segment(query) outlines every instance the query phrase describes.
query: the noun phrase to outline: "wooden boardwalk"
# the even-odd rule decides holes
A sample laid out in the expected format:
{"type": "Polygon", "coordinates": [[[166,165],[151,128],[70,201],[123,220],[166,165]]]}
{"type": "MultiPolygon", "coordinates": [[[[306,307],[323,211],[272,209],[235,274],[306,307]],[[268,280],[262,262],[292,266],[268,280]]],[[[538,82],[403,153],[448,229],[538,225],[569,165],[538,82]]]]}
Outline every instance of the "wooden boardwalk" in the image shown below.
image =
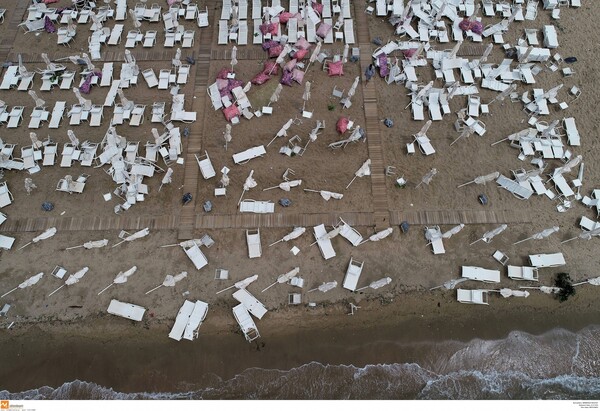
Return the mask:
{"type": "MultiPolygon", "coordinates": [[[[184,147],[185,161],[183,188],[182,193],[191,193],[193,197],[192,201],[183,207],[178,228],[178,237],[181,239],[189,239],[193,237],[193,232],[195,228],[196,207],[201,205],[196,203],[199,179],[200,174],[195,155],[201,153],[202,145],[202,134],[207,105],[208,96],[206,90],[208,86],[208,79],[211,57],[211,46],[213,38],[214,26],[210,26],[208,29],[200,31],[199,54],[196,60],[194,80],[194,89],[193,94],[195,98],[193,101],[192,111],[197,112],[197,120],[190,128],[190,134],[186,142],[186,147],[184,147]]],[[[214,9],[215,0],[206,4],[210,9],[214,9]]]]}
{"type": "MultiPolygon", "coordinates": [[[[374,83],[369,82],[363,86],[363,99],[366,122],[365,128],[369,154],[371,161],[371,175],[372,197],[374,213],[374,222],[377,230],[385,229],[390,225],[389,216],[387,194],[385,179],[383,150],[378,109],[377,96],[374,83]]],[[[360,67],[361,73],[365,72],[368,66],[372,63],[370,37],[368,26],[367,15],[362,9],[363,5],[354,1],[354,11],[357,35],[360,51],[360,67]]]]}
{"type": "Polygon", "coordinates": [[[17,34],[20,29],[19,24],[23,21],[24,15],[29,6],[29,1],[17,1],[12,12],[12,16],[8,22],[3,24],[8,24],[8,29],[5,36],[0,39],[0,61],[4,62],[7,61],[12,61],[16,62],[18,60],[9,60],[10,51],[12,48],[17,34]]]}

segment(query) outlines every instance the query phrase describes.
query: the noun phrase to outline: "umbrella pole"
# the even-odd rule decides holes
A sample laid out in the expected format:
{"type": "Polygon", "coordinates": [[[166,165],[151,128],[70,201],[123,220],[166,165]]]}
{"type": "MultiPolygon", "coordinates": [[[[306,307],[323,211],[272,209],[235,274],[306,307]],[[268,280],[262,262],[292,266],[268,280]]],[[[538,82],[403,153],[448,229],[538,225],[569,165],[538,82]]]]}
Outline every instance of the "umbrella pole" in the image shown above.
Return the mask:
{"type": "Polygon", "coordinates": [[[145,295],[146,295],[162,287],[163,286],[162,284],[152,289],[145,293],[145,295]]]}
{"type": "Polygon", "coordinates": [[[348,189],[350,185],[354,182],[357,177],[358,176],[354,176],[354,177],[346,187],[346,189],[348,189]]]}
{"type": "Polygon", "coordinates": [[[48,297],[52,296],[55,293],[64,287],[66,286],[64,284],[49,294],[48,297]]]}
{"type": "Polygon", "coordinates": [[[318,286],[317,288],[306,291],[308,292],[312,292],[318,290],[318,286]]]}
{"type": "Polygon", "coordinates": [[[283,239],[282,239],[280,240],[279,240],[269,245],[269,247],[270,247],[283,241],[283,239]]]}
{"type": "Polygon", "coordinates": [[[260,292],[264,292],[270,288],[277,284],[277,282],[276,282],[272,284],[267,287],[260,292]]]}
{"type": "Polygon", "coordinates": [[[278,136],[276,135],[267,145],[268,148],[270,145],[271,144],[276,140],[278,136]]]}
{"type": "Polygon", "coordinates": [[[239,206],[241,202],[246,190],[243,190],[243,191],[237,204],[239,206]]]}
{"type": "Polygon", "coordinates": [[[164,245],[159,247],[159,248],[163,248],[172,247],[179,245],[180,244],[167,244],[169,245],[164,245]]]}
{"type": "Polygon", "coordinates": [[[509,139],[507,138],[503,138],[505,139],[502,139],[491,144],[491,146],[495,146],[495,145],[507,140],[509,139]]]}
{"type": "Polygon", "coordinates": [[[360,245],[365,243],[371,240],[368,239],[366,240],[365,240],[359,243],[358,246],[360,246],[360,245]]]}
{"type": "Polygon", "coordinates": [[[513,245],[519,244],[523,242],[527,241],[533,238],[534,237],[531,237],[527,238],[523,240],[521,240],[517,242],[513,243],[513,245]]]}
{"type": "Polygon", "coordinates": [[[17,250],[20,250],[26,247],[32,243],[33,242],[30,242],[26,244],[17,250]]]}
{"type": "Polygon", "coordinates": [[[320,193],[319,192],[318,190],[307,189],[303,189],[303,191],[310,192],[320,193]]]}
{"type": "Polygon", "coordinates": [[[474,181],[470,181],[470,182],[465,183],[458,186],[456,187],[459,188],[460,188],[467,185],[474,183],[474,181]]]}
{"type": "Polygon", "coordinates": [[[159,190],[158,191],[160,192],[162,188],[163,184],[161,183],[160,187],[159,185],[159,190]]]}
{"type": "Polygon", "coordinates": [[[563,244],[569,242],[578,238],[579,237],[573,237],[575,238],[568,239],[564,241],[561,242],[561,244],[563,244]]]}
{"type": "Polygon", "coordinates": [[[112,246],[111,248],[113,248],[125,242],[127,240],[124,240],[112,246]]]}
{"type": "Polygon", "coordinates": [[[6,293],[1,296],[0,297],[1,298],[9,294],[18,289],[18,287],[15,287],[15,288],[6,293]]]}
{"type": "Polygon", "coordinates": [[[226,288],[215,293],[218,294],[225,291],[235,287],[235,285],[233,285],[231,286],[226,288]]]}
{"type": "Polygon", "coordinates": [[[273,189],[278,188],[278,186],[273,186],[275,187],[271,187],[263,189],[263,191],[267,191],[273,189]]]}
{"type": "Polygon", "coordinates": [[[66,248],[65,250],[70,250],[85,247],[82,245],[78,245],[80,246],[75,246],[66,248]]]}
{"type": "Polygon", "coordinates": [[[483,240],[483,238],[481,238],[469,244],[470,246],[478,242],[483,240]]]}
{"type": "Polygon", "coordinates": [[[362,287],[355,290],[355,292],[363,290],[367,288],[369,288],[369,286],[364,286],[366,287],[362,287]]]}
{"type": "Polygon", "coordinates": [[[429,289],[429,291],[435,290],[441,288],[445,286],[443,285],[439,285],[441,286],[437,286],[429,289]]]}
{"type": "Polygon", "coordinates": [[[588,283],[587,279],[586,281],[581,282],[573,284],[571,285],[576,286],[577,286],[581,285],[586,284],[588,283]]]}
{"type": "Polygon", "coordinates": [[[109,288],[115,284],[113,283],[110,284],[110,285],[106,287],[97,294],[98,295],[102,294],[105,291],[109,288]]]}

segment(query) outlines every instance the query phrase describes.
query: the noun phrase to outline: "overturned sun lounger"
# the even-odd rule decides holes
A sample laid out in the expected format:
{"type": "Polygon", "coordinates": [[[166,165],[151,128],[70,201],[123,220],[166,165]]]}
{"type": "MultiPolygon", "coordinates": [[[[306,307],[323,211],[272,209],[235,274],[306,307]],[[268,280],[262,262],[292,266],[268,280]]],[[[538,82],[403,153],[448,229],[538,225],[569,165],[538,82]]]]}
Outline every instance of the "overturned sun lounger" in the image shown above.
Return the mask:
{"type": "Polygon", "coordinates": [[[251,342],[255,340],[260,337],[257,327],[246,308],[242,304],[233,307],[233,314],[240,327],[240,328],[248,342],[251,342]]]}
{"type": "Polygon", "coordinates": [[[473,290],[457,289],[457,298],[458,302],[470,304],[475,304],[488,305],[488,290],[473,290]]]}
{"type": "Polygon", "coordinates": [[[268,312],[267,308],[257,299],[250,293],[246,289],[242,288],[233,293],[233,298],[243,304],[247,311],[260,320],[268,312]]]}
{"type": "Polygon", "coordinates": [[[198,336],[198,329],[206,317],[208,310],[208,304],[201,301],[196,301],[195,303],[186,300],[183,304],[178,313],[173,327],[168,337],[180,342],[181,337],[191,341],[198,336]]]}
{"type": "Polygon", "coordinates": [[[113,299],[110,304],[107,310],[108,313],[135,321],[141,321],[146,309],[140,306],[129,303],[120,302],[120,301],[113,299]]]}

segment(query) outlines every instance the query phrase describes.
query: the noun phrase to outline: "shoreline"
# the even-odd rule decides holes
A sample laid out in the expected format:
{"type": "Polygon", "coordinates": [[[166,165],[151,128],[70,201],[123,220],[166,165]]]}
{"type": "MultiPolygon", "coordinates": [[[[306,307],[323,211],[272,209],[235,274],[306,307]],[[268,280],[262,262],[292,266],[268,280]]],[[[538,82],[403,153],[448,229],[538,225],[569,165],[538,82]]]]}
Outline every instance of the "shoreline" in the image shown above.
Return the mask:
{"type": "Polygon", "coordinates": [[[66,382],[78,380],[90,382],[122,392],[184,392],[205,387],[216,382],[230,379],[250,368],[288,370],[314,361],[322,364],[363,366],[370,364],[418,363],[440,343],[453,341],[490,340],[502,339],[515,330],[537,335],[559,328],[575,332],[600,323],[600,305],[592,287],[579,289],[573,300],[549,308],[544,300],[552,297],[539,293],[517,302],[522,306],[517,311],[508,300],[494,298],[489,307],[470,306],[446,304],[454,296],[451,291],[443,293],[408,293],[391,303],[383,305],[379,299],[363,300],[356,316],[346,316],[347,304],[331,304],[313,309],[306,308],[275,310],[257,323],[263,337],[256,343],[248,344],[235,326],[228,321],[229,309],[213,307],[201,328],[199,340],[176,342],[166,336],[173,322],[157,318],[144,323],[132,324],[107,315],[93,315],[82,320],[27,323],[16,329],[0,331],[0,344],[5,347],[0,355],[2,389],[14,393],[47,386],[57,388],[66,382]]]}

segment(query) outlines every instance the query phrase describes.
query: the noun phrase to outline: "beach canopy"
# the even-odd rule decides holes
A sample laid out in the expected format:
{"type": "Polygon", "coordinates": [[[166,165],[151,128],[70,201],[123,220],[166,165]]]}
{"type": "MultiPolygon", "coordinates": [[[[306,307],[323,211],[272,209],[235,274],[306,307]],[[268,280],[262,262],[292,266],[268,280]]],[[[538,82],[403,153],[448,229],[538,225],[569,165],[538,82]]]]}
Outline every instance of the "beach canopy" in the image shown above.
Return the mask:
{"type": "Polygon", "coordinates": [[[592,230],[588,231],[581,232],[577,237],[575,237],[562,241],[561,244],[564,243],[577,239],[580,239],[589,240],[594,236],[599,236],[600,234],[600,227],[599,227],[592,230]]]}
{"type": "Polygon", "coordinates": [[[257,280],[258,276],[259,275],[253,275],[237,282],[233,285],[217,292],[216,294],[223,292],[232,288],[244,289],[253,282],[257,280]]]}
{"type": "Polygon", "coordinates": [[[343,71],[343,61],[337,61],[339,62],[334,62],[328,63],[328,75],[331,76],[341,76],[344,74],[343,71]]]}
{"type": "Polygon", "coordinates": [[[383,230],[376,233],[372,235],[366,240],[360,243],[359,245],[364,243],[368,241],[371,241],[376,242],[381,240],[387,237],[393,232],[393,228],[389,226],[389,228],[383,230]]]}
{"type": "Polygon", "coordinates": [[[421,181],[416,187],[416,188],[420,186],[420,185],[424,183],[424,184],[429,185],[433,178],[437,173],[437,169],[436,168],[432,168],[431,170],[422,177],[421,181]]]}
{"type": "Polygon", "coordinates": [[[187,277],[188,273],[186,271],[182,271],[181,273],[174,276],[170,275],[167,275],[164,280],[163,283],[145,293],[146,295],[156,290],[161,287],[174,287],[176,283],[187,277]]]}
{"type": "Polygon", "coordinates": [[[302,184],[302,180],[288,180],[290,181],[285,181],[276,186],[263,189],[263,191],[271,190],[272,189],[279,188],[283,190],[284,191],[288,192],[290,191],[292,187],[296,187],[301,185],[302,184]]]}
{"type": "Polygon", "coordinates": [[[276,281],[277,282],[275,282],[264,289],[261,291],[263,292],[277,284],[282,284],[287,282],[297,275],[298,274],[300,269],[299,267],[295,267],[295,268],[288,272],[284,274],[279,275],[276,281]]]}
{"type": "Polygon", "coordinates": [[[494,181],[499,177],[500,173],[498,172],[494,172],[489,174],[476,177],[475,179],[469,182],[462,184],[457,187],[458,188],[474,183],[480,185],[484,185],[489,182],[494,181]]]}
{"type": "Polygon", "coordinates": [[[43,277],[44,273],[40,272],[26,280],[13,289],[9,291],[1,296],[0,297],[1,298],[9,294],[18,289],[24,289],[34,285],[39,282],[39,280],[43,277]]]}
{"type": "Polygon", "coordinates": [[[119,274],[118,274],[110,285],[106,287],[97,294],[98,295],[102,294],[102,293],[115,284],[122,284],[127,282],[129,277],[133,275],[137,270],[137,266],[133,266],[128,270],[124,272],[119,272],[119,274]]]}
{"type": "Polygon", "coordinates": [[[89,271],[89,267],[83,267],[82,269],[73,274],[68,277],[64,284],[49,294],[48,297],[49,297],[64,287],[67,286],[73,285],[79,282],[79,280],[83,278],[85,274],[89,271]]]}
{"type": "Polygon", "coordinates": [[[337,281],[331,281],[333,282],[329,282],[321,284],[320,286],[314,289],[308,291],[308,292],[317,291],[317,290],[322,292],[325,293],[337,287],[337,281]]]}
{"type": "Polygon", "coordinates": [[[240,198],[238,202],[238,206],[241,201],[246,191],[248,191],[252,188],[256,187],[257,186],[257,182],[253,179],[253,176],[254,170],[251,170],[249,174],[249,175],[244,183],[243,187],[243,191],[240,198]]]}
{"type": "Polygon", "coordinates": [[[273,103],[278,101],[280,97],[281,92],[283,88],[283,84],[279,83],[278,84],[274,91],[269,100],[269,105],[273,103]]]}

